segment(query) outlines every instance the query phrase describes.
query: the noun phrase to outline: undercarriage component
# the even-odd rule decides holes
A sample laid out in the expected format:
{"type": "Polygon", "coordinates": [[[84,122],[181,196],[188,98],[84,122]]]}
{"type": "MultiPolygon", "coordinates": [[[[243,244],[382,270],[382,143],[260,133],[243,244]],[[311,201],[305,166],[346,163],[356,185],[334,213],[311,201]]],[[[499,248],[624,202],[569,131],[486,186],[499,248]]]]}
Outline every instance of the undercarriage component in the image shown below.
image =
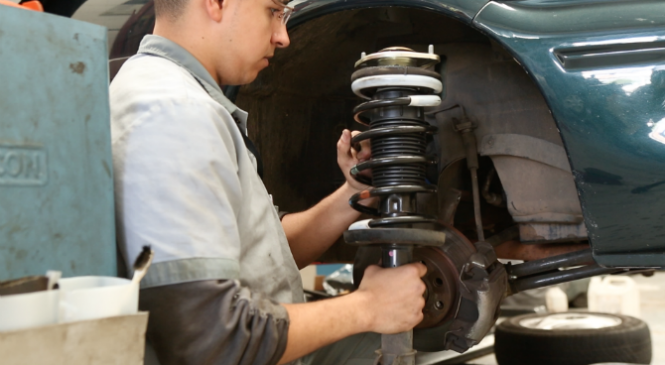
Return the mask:
{"type": "MultiPolygon", "coordinates": [[[[355,94],[370,100],[354,108],[355,120],[369,126],[369,130],[354,137],[352,144],[371,139],[372,159],[354,166],[350,173],[360,181],[372,185],[371,189],[355,194],[350,200],[351,207],[376,217],[368,222],[370,228],[346,231],[344,236],[347,243],[361,245],[354,268],[355,283],[359,283],[365,268],[371,264],[380,264],[384,267],[395,267],[415,260],[424,263],[429,268],[424,280],[427,286],[424,319],[418,328],[448,326],[444,336],[439,338],[439,349],[452,349],[461,353],[481,341],[494,323],[498,314],[498,306],[505,293],[506,275],[504,268],[497,260],[491,245],[482,241],[482,221],[477,219],[481,241],[474,245],[458,232],[442,225],[436,217],[422,215],[418,209],[417,194],[435,193],[437,188],[426,180],[426,168],[431,159],[426,156],[427,136],[437,130],[425,121],[424,107],[434,107],[440,104],[439,93],[443,90],[439,74],[430,68],[440,60],[431,47],[428,53],[418,53],[407,48],[393,47],[374,54],[362,56],[352,77],[352,88],[355,94]],[[368,207],[359,203],[370,198],[378,199],[378,208],[368,207]],[[369,168],[372,172],[371,180],[360,174],[369,168]]],[[[413,332],[383,336],[379,359],[383,365],[402,364],[415,365],[415,352],[412,347],[413,332]]],[[[459,125],[471,155],[477,157],[476,143],[471,122],[459,125]]],[[[474,199],[479,203],[480,198],[476,174],[474,199]]]]}
{"type": "MultiPolygon", "coordinates": [[[[424,318],[417,328],[425,328],[435,326],[452,316],[456,303],[458,289],[458,284],[456,279],[459,275],[458,270],[452,262],[439,247],[422,247],[414,250],[414,261],[419,261],[426,265],[428,269],[427,273],[423,278],[427,288],[425,293],[426,303],[423,310],[424,318]]],[[[464,247],[470,252],[472,247],[464,247]]]]}
{"type": "MultiPolygon", "coordinates": [[[[476,127],[477,148],[480,155],[489,158],[492,166],[488,169],[479,169],[479,178],[487,177],[486,171],[496,170],[494,185],[501,189],[482,190],[485,204],[504,208],[520,227],[520,241],[527,243],[565,242],[586,240],[588,235],[584,226],[581,208],[568,158],[554,121],[539,93],[525,82],[517,82],[523,77],[508,61],[497,63],[495,59],[474,46],[451,46],[439,48],[446,57],[446,89],[455,91],[448,94],[440,111],[436,115],[441,150],[439,167],[444,170],[453,167],[456,161],[467,158],[466,147],[463,141],[456,136],[455,119],[459,119],[459,110],[444,110],[451,105],[464,105],[466,115],[476,127]],[[488,90],[490,83],[476,84],[471,82],[481,70],[492,70],[492,83],[497,86],[488,90]]],[[[460,189],[460,185],[440,186],[441,190],[452,188],[460,189]]]]}
{"type": "Polygon", "coordinates": [[[492,182],[493,178],[496,174],[496,169],[492,168],[489,173],[483,186],[482,195],[486,202],[497,207],[501,207],[505,206],[504,198],[499,194],[490,192],[490,186],[492,182]]]}
{"type": "Polygon", "coordinates": [[[563,242],[580,241],[588,238],[588,233],[584,222],[574,224],[546,223],[519,223],[519,233],[520,241],[525,244],[535,244],[546,243],[563,242]]]}
{"type": "MultiPolygon", "coordinates": [[[[437,94],[443,90],[438,73],[430,69],[440,60],[431,47],[429,53],[419,53],[407,48],[392,47],[370,55],[363,55],[356,65],[357,69],[352,76],[352,88],[355,94],[369,100],[354,109],[355,121],[370,126],[369,130],[354,137],[351,142],[355,145],[364,140],[371,140],[372,158],[353,167],[351,173],[356,179],[374,187],[350,197],[350,205],[359,211],[378,217],[369,221],[369,229],[352,230],[345,233],[347,244],[378,245],[382,267],[395,267],[413,262],[413,250],[415,246],[439,245],[445,243],[445,234],[433,230],[436,226],[436,218],[419,214],[416,194],[436,192],[436,188],[426,182],[426,167],[430,160],[426,157],[427,135],[437,131],[424,120],[424,106],[439,106],[441,99],[437,94]],[[359,202],[373,197],[378,199],[378,208],[368,208],[359,202]],[[371,180],[362,175],[363,171],[372,169],[371,180]]],[[[413,348],[413,331],[382,336],[382,346],[378,353],[378,362],[384,365],[415,365],[415,352],[413,348]]],[[[436,298],[435,303],[443,303],[444,298],[436,298]]]]}
{"type": "Polygon", "coordinates": [[[583,221],[582,212],[570,167],[565,150],[562,146],[536,138],[524,135],[503,134],[485,134],[479,142],[479,151],[481,155],[491,157],[509,201],[508,209],[516,222],[521,223],[539,223],[544,224],[553,223],[577,225],[583,221]],[[528,179],[529,183],[526,187],[524,181],[528,179]]]}
{"type": "MultiPolygon", "coordinates": [[[[416,247],[413,251],[413,260],[423,262],[429,270],[423,279],[427,287],[423,321],[414,331],[414,348],[420,351],[439,351],[451,349],[461,353],[481,341],[495,322],[499,304],[505,293],[506,285],[506,273],[501,264],[496,261],[490,247],[472,243],[462,234],[453,228],[444,226],[439,229],[447,238],[442,245],[435,247],[416,247]]],[[[354,283],[360,283],[365,269],[370,265],[375,265],[381,263],[381,247],[366,245],[360,247],[354,263],[354,283]]]]}
{"type": "Polygon", "coordinates": [[[558,269],[562,267],[568,267],[584,265],[593,263],[592,252],[590,248],[578,251],[538,260],[536,260],[510,267],[508,271],[511,278],[515,278],[524,277],[558,269]]]}
{"type": "Polygon", "coordinates": [[[462,107],[462,114],[463,118],[460,120],[454,118],[454,127],[461,135],[466,156],[466,163],[471,175],[472,188],[474,211],[474,218],[476,226],[477,237],[478,241],[485,241],[480,208],[480,198],[478,176],[478,171],[479,166],[477,145],[477,141],[474,132],[473,132],[476,127],[466,116],[462,107]]]}
{"type": "Polygon", "coordinates": [[[591,248],[578,251],[545,258],[507,267],[510,283],[511,294],[527,290],[595,276],[600,275],[618,273],[625,270],[614,268],[605,268],[594,263],[591,248]],[[567,268],[581,266],[577,268],[565,270],[560,270],[567,268]]]}
{"type": "Polygon", "coordinates": [[[557,271],[540,275],[536,275],[531,277],[522,278],[511,281],[511,288],[513,293],[515,293],[531,289],[543,287],[601,275],[613,274],[623,271],[622,269],[614,268],[606,268],[596,264],[573,269],[557,271]]]}
{"type": "Polygon", "coordinates": [[[531,261],[567,253],[578,251],[589,247],[588,243],[558,243],[534,245],[525,245],[518,241],[511,240],[503,243],[495,248],[498,257],[505,259],[511,259],[525,261],[531,261]]]}

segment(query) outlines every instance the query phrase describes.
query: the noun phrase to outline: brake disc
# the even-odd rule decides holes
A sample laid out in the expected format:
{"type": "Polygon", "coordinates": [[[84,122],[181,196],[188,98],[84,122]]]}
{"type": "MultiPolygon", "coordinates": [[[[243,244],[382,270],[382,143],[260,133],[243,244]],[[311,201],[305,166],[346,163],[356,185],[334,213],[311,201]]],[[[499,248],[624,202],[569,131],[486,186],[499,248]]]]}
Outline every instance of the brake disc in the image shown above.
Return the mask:
{"type": "MultiPolygon", "coordinates": [[[[480,342],[489,331],[498,317],[499,305],[505,294],[507,285],[507,276],[504,267],[496,259],[493,248],[486,242],[471,243],[467,238],[454,228],[445,227],[441,230],[446,234],[445,243],[439,247],[418,247],[414,249],[414,262],[420,261],[427,266],[427,273],[423,278],[427,288],[425,295],[426,304],[423,310],[424,318],[414,331],[414,349],[421,351],[433,351],[452,350],[463,352],[480,342]]],[[[378,246],[360,246],[354,264],[354,283],[360,283],[364,272],[367,266],[380,264],[381,250],[378,246]]]]}

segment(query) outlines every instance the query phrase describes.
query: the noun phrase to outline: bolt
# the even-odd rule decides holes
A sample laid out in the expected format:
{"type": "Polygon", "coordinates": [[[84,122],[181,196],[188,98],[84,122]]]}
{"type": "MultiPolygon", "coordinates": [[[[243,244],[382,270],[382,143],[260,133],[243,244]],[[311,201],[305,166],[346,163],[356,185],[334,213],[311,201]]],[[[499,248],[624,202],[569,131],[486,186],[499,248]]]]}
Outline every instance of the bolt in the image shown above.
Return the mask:
{"type": "Polygon", "coordinates": [[[433,44],[430,44],[428,48],[428,53],[430,54],[434,54],[434,49],[433,44]]]}

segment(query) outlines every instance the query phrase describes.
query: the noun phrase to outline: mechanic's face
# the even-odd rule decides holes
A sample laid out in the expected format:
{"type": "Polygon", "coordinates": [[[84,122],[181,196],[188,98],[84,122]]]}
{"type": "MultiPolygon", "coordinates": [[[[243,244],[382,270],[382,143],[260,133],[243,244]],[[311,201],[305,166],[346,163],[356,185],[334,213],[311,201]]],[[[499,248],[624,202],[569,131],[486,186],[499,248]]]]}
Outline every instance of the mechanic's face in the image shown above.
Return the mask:
{"type": "Polygon", "coordinates": [[[269,60],[274,54],[276,48],[286,48],[290,43],[286,28],[279,18],[272,13],[283,10],[272,0],[223,0],[222,25],[223,31],[222,45],[219,49],[219,53],[225,53],[224,57],[218,57],[219,60],[227,60],[222,64],[217,65],[223,83],[229,85],[237,85],[251,83],[257,76],[258,72],[268,66],[269,60]]]}

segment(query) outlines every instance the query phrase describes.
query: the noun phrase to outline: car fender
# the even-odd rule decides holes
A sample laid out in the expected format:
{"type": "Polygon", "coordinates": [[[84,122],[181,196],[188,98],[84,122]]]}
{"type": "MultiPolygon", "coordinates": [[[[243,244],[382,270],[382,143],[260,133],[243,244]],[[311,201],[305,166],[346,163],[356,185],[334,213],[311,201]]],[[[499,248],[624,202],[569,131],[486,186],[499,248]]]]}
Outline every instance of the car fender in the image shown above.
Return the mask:
{"type": "Polygon", "coordinates": [[[523,1],[489,2],[474,18],[473,25],[504,46],[524,68],[541,90],[555,119],[565,146],[575,179],[595,260],[603,266],[665,267],[665,235],[661,223],[665,213],[665,110],[662,105],[665,98],[665,3],[649,1],[575,1],[527,0],[523,1]]]}

